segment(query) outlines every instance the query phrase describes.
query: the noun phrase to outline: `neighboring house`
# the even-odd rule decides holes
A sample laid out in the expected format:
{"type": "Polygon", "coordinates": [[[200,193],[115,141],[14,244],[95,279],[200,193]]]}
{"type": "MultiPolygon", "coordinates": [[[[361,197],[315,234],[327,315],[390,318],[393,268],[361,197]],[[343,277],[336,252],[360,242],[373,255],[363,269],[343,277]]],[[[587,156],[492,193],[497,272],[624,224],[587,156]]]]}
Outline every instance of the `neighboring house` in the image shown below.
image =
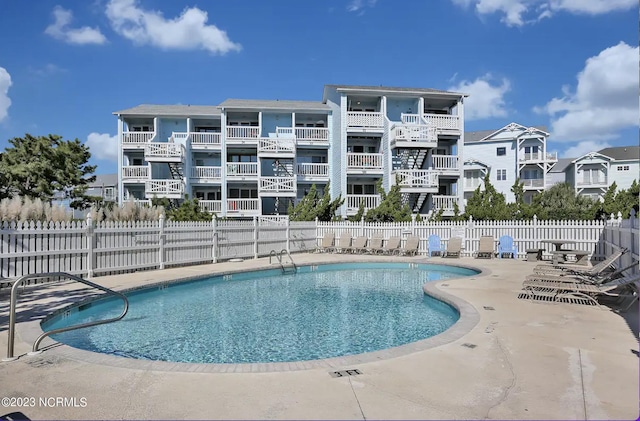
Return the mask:
{"type": "Polygon", "coordinates": [[[508,202],[514,202],[515,198],[511,189],[518,177],[524,185],[524,200],[529,203],[534,195],[544,190],[549,183],[549,173],[558,160],[557,154],[548,152],[546,139],[550,136],[545,127],[528,127],[515,123],[510,124],[498,130],[488,130],[465,133],[464,140],[465,158],[464,165],[464,196],[467,200],[481,183],[485,175],[489,172],[491,183],[497,191],[504,194],[508,202]]]}
{"type": "Polygon", "coordinates": [[[634,180],[640,180],[640,146],[623,146],[606,148],[596,152],[590,152],[578,158],[573,159],[570,165],[565,169],[566,181],[575,187],[576,193],[597,199],[601,199],[612,184],[616,182],[617,190],[628,189],[634,180]]]}
{"type": "Polygon", "coordinates": [[[229,99],[217,106],[159,105],[143,105],[113,113],[118,116],[118,135],[120,144],[118,181],[119,203],[129,198],[147,202],[154,196],[178,200],[187,195],[198,198],[202,208],[226,217],[244,217],[286,213],[289,204],[300,200],[314,183],[320,189],[330,182],[332,198],[341,194],[346,200],[338,213],[343,217],[355,214],[362,202],[366,209],[376,207],[381,200],[375,184],[380,180],[386,192],[398,180],[404,199],[414,213],[427,214],[443,208],[445,216],[453,214],[454,202],[463,210],[462,165],[464,129],[463,94],[429,89],[334,85],[325,85],[323,101],[294,101],[229,99]]]}
{"type": "Polygon", "coordinates": [[[90,184],[85,194],[88,196],[99,197],[105,202],[116,202],[118,198],[117,192],[118,180],[118,174],[103,174],[101,175],[96,175],[96,180],[90,184]]]}

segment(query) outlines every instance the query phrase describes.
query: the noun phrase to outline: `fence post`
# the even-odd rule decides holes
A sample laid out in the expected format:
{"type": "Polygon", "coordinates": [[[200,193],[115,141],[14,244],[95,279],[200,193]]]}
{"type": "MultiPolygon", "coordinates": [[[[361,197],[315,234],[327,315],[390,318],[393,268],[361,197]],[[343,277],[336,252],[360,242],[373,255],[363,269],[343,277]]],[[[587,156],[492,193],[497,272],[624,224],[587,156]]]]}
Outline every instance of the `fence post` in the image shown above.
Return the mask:
{"type": "Polygon", "coordinates": [[[290,221],[288,217],[286,220],[286,249],[289,254],[290,252],[290,221]]]}
{"type": "Polygon", "coordinates": [[[159,252],[158,250],[159,256],[159,269],[164,269],[165,267],[164,255],[165,247],[165,235],[164,231],[165,225],[165,217],[164,213],[161,213],[159,219],[159,252]]]}
{"type": "Polygon", "coordinates": [[[86,234],[87,256],[87,278],[90,279],[94,276],[95,264],[95,236],[92,218],[89,212],[86,219],[86,234]]]}
{"type": "Polygon", "coordinates": [[[254,236],[253,240],[254,242],[254,259],[258,259],[258,241],[259,237],[258,230],[259,229],[258,224],[258,220],[256,216],[253,216],[254,236]]]}
{"type": "Polygon", "coordinates": [[[315,220],[315,228],[316,226],[315,233],[316,247],[317,249],[320,245],[319,241],[320,235],[318,231],[319,229],[318,223],[319,221],[318,217],[316,215],[315,220]]]}
{"type": "Polygon", "coordinates": [[[217,218],[214,216],[212,219],[213,238],[212,251],[212,261],[213,263],[217,263],[217,255],[218,241],[217,222],[217,218]]]}
{"type": "Polygon", "coordinates": [[[364,222],[365,224],[364,214],[361,218],[360,223],[360,230],[359,235],[363,236],[365,235],[364,230],[364,222]]]}
{"type": "Polygon", "coordinates": [[[525,251],[526,253],[526,248],[539,248],[538,234],[537,223],[537,216],[538,215],[534,214],[532,219],[532,223],[533,237],[532,236],[533,244],[529,247],[525,247],[525,251]]]}

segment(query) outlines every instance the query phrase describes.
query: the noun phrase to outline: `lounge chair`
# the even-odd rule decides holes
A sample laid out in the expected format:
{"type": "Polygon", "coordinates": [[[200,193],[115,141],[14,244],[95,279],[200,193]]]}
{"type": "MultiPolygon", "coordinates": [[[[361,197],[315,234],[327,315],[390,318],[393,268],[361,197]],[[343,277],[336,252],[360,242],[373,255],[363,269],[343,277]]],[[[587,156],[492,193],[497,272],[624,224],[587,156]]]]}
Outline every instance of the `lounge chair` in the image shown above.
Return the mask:
{"type": "Polygon", "coordinates": [[[410,235],[407,239],[404,247],[398,250],[398,254],[409,255],[415,256],[418,252],[419,248],[419,241],[420,241],[419,237],[414,235],[410,235]]]}
{"type": "Polygon", "coordinates": [[[572,265],[555,265],[547,264],[537,265],[533,270],[535,274],[554,275],[573,275],[577,274],[595,276],[612,268],[614,262],[625,253],[628,251],[624,248],[617,250],[605,259],[589,268],[585,268],[584,266],[572,265]]]}
{"type": "Polygon", "coordinates": [[[475,258],[487,258],[491,259],[494,255],[494,236],[481,236],[480,239],[479,249],[475,254],[475,258]]]}
{"type": "Polygon", "coordinates": [[[368,253],[375,254],[381,251],[382,251],[383,245],[383,237],[378,234],[374,235],[369,241],[369,244],[366,250],[368,253]]]}
{"type": "Polygon", "coordinates": [[[443,253],[440,236],[433,234],[428,237],[428,253],[429,257],[433,256],[434,253],[438,253],[440,255],[443,253]]]}
{"type": "Polygon", "coordinates": [[[519,293],[518,298],[542,301],[565,302],[592,305],[600,305],[596,298],[603,297],[620,297],[633,299],[632,304],[638,298],[636,290],[632,288],[630,292],[622,290],[616,292],[615,290],[640,282],[640,273],[634,273],[599,285],[580,283],[560,282],[556,285],[536,286],[527,286],[519,293]]]}
{"type": "Polygon", "coordinates": [[[513,237],[506,235],[504,235],[499,238],[498,251],[498,257],[502,259],[504,254],[511,254],[512,258],[516,259],[518,254],[518,247],[513,244],[513,237]]]}
{"type": "Polygon", "coordinates": [[[614,279],[624,277],[624,272],[637,266],[638,262],[636,261],[630,265],[618,270],[611,272],[603,272],[594,275],[585,273],[581,273],[558,275],[536,274],[528,275],[523,282],[523,286],[544,286],[550,284],[554,285],[560,283],[577,283],[594,284],[596,285],[605,283],[614,279]]]}
{"type": "Polygon", "coordinates": [[[399,248],[400,250],[401,240],[400,236],[393,236],[388,239],[384,245],[379,251],[379,253],[384,254],[392,254],[398,252],[399,248]]]}
{"type": "Polygon", "coordinates": [[[368,238],[365,236],[359,236],[354,239],[350,247],[345,248],[345,252],[356,253],[361,253],[365,251],[368,238]]]}
{"type": "Polygon", "coordinates": [[[443,257],[460,257],[461,253],[462,243],[462,237],[451,237],[447,243],[447,247],[442,256],[443,257]]]}
{"type": "Polygon", "coordinates": [[[335,236],[334,232],[327,232],[322,239],[321,244],[320,246],[316,248],[316,252],[326,252],[330,251],[333,247],[335,236]]]}
{"type": "Polygon", "coordinates": [[[344,231],[340,236],[337,243],[333,248],[332,250],[337,253],[344,253],[351,246],[352,236],[351,232],[347,231],[344,231]]]}

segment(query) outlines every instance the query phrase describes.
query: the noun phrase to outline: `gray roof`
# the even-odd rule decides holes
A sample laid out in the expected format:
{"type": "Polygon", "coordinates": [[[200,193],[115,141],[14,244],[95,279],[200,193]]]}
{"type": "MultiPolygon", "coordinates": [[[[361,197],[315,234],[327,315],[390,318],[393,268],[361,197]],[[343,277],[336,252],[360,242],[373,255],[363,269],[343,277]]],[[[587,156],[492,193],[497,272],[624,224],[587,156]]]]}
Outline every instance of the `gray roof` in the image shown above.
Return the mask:
{"type": "Polygon", "coordinates": [[[640,159],[640,146],[623,146],[619,147],[612,147],[603,149],[597,152],[603,155],[607,156],[615,160],[625,160],[640,159]]]}
{"type": "Polygon", "coordinates": [[[270,110],[278,110],[315,111],[328,111],[332,110],[329,106],[319,101],[278,100],[263,100],[241,99],[227,99],[218,106],[230,109],[234,108],[243,109],[270,110]]]}
{"type": "Polygon", "coordinates": [[[96,179],[94,182],[90,183],[89,188],[106,186],[108,187],[113,186],[117,186],[118,182],[118,174],[100,174],[96,175],[96,179]]]}
{"type": "MultiPolygon", "coordinates": [[[[477,142],[506,127],[506,126],[500,128],[492,130],[485,130],[465,132],[464,135],[464,143],[471,142],[477,142]]],[[[539,126],[532,126],[535,128],[548,133],[547,127],[543,125],[539,126]]],[[[522,126],[525,127],[527,126],[522,126]]]]}
{"type": "Polygon", "coordinates": [[[345,90],[366,91],[379,92],[383,91],[386,92],[409,93],[430,93],[445,94],[461,96],[468,96],[468,94],[459,93],[457,92],[447,91],[429,88],[420,88],[398,87],[374,86],[352,85],[341,85],[327,84],[324,88],[332,88],[338,90],[345,90]]]}
{"type": "Polygon", "coordinates": [[[181,105],[183,104],[166,105],[142,104],[135,107],[114,112],[113,114],[118,115],[145,116],[174,116],[179,117],[200,116],[204,117],[219,116],[222,114],[219,106],[199,105],[181,105]]]}
{"type": "Polygon", "coordinates": [[[576,159],[577,158],[559,158],[556,164],[551,168],[550,173],[560,173],[565,171],[572,163],[572,161],[576,159]]]}

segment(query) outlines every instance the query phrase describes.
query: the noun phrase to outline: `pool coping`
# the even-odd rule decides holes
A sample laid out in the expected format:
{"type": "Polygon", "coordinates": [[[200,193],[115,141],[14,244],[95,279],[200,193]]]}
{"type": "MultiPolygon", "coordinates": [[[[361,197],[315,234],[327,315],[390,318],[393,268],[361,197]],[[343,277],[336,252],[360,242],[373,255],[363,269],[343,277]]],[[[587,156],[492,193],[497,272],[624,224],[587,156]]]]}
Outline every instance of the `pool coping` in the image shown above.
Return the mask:
{"type": "MultiPolygon", "coordinates": [[[[304,262],[300,266],[320,265],[346,263],[403,263],[434,264],[474,270],[479,272],[474,275],[450,278],[444,280],[428,282],[423,285],[423,291],[428,295],[449,304],[459,312],[460,316],[457,322],[447,330],[435,336],[395,347],[365,353],[315,360],[269,363],[186,363],[136,359],[78,349],[58,342],[48,337],[43,341],[41,349],[49,355],[95,364],[128,369],[183,373],[262,373],[296,371],[315,369],[341,369],[360,364],[382,361],[405,356],[455,342],[470,332],[480,322],[480,314],[473,304],[439,288],[447,284],[465,279],[471,280],[475,277],[485,277],[491,274],[490,270],[463,264],[435,261],[420,256],[420,260],[407,258],[388,260],[379,259],[371,260],[356,259],[347,261],[327,262],[304,262]]],[[[174,279],[147,283],[126,288],[116,288],[117,292],[125,293],[163,285],[183,283],[217,276],[273,269],[273,266],[266,263],[249,269],[225,270],[206,274],[187,276],[174,279]]],[[[24,342],[33,343],[43,332],[41,325],[42,321],[71,308],[96,299],[95,295],[62,308],[48,312],[37,320],[20,323],[16,326],[16,332],[24,342]]]]}

